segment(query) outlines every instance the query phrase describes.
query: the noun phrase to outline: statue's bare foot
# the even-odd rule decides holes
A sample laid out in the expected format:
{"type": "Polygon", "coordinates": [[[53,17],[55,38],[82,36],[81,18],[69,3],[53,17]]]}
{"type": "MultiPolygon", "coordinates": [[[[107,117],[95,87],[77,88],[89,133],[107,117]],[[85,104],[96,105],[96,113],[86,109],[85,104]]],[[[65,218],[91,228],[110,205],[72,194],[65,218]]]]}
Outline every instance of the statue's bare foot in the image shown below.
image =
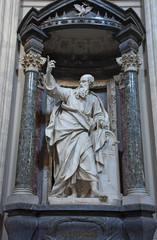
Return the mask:
{"type": "Polygon", "coordinates": [[[104,194],[100,194],[99,197],[100,201],[106,202],[108,200],[108,196],[107,196],[104,194]]]}
{"type": "Polygon", "coordinates": [[[100,200],[101,201],[106,202],[108,198],[104,193],[100,193],[98,189],[94,188],[93,188],[91,192],[91,197],[94,198],[99,198],[100,200]]]}

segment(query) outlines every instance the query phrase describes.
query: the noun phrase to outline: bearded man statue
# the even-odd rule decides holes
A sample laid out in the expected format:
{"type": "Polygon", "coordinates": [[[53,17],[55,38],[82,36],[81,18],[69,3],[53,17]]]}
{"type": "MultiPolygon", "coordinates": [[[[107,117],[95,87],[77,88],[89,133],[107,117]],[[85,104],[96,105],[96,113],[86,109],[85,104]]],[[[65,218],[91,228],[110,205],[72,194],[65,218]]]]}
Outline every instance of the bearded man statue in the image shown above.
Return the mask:
{"type": "Polygon", "coordinates": [[[48,64],[46,73],[44,77],[44,84],[47,94],[53,98],[60,100],[60,103],[53,110],[50,118],[50,122],[46,129],[46,136],[49,147],[51,151],[50,152],[56,151],[57,155],[53,160],[54,174],[54,184],[51,192],[49,196],[59,198],[72,197],[79,198],[77,197],[99,198],[101,194],[99,191],[98,182],[98,173],[101,172],[104,166],[103,156],[101,154],[101,149],[105,143],[105,129],[109,129],[109,122],[108,115],[101,101],[96,94],[89,89],[94,82],[94,78],[91,74],[86,74],[81,77],[79,87],[75,89],[60,87],[56,82],[53,76],[51,75],[52,69],[55,65],[55,61],[51,60],[48,64]]]}

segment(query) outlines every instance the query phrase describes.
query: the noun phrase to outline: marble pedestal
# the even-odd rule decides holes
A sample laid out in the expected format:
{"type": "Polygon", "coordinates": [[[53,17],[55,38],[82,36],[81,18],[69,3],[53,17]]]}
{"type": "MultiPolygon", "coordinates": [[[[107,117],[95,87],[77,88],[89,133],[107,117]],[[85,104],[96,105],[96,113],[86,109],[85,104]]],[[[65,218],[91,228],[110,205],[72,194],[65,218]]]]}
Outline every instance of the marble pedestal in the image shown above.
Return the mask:
{"type": "Polygon", "coordinates": [[[34,205],[21,203],[17,204],[5,205],[5,212],[9,213],[5,222],[5,226],[10,240],[48,240],[75,240],[79,239],[86,240],[105,240],[109,239],[114,240],[152,240],[157,225],[152,216],[155,211],[157,210],[155,206],[143,204],[137,204],[124,206],[90,205],[80,205],[76,204],[70,205],[34,205]]]}

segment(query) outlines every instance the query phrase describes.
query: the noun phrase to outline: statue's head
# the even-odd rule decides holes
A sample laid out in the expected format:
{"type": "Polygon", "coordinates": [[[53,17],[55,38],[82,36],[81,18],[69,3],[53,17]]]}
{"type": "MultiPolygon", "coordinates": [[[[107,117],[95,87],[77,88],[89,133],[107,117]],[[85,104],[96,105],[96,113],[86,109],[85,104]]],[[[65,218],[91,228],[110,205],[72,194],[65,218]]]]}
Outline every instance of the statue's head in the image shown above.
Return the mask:
{"type": "Polygon", "coordinates": [[[80,79],[80,86],[83,86],[88,84],[88,86],[91,86],[92,85],[94,81],[94,77],[90,74],[84,74],[80,79]]]}

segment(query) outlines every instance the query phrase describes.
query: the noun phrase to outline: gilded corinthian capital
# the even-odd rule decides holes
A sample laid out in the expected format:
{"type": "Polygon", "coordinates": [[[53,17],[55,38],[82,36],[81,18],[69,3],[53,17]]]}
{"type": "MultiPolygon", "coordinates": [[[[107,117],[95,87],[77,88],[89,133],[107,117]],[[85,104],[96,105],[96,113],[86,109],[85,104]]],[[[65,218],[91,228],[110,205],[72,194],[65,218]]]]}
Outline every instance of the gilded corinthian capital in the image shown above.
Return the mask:
{"type": "Polygon", "coordinates": [[[28,71],[36,71],[38,72],[44,64],[46,62],[46,58],[41,57],[41,56],[42,55],[38,54],[33,53],[35,52],[29,51],[28,55],[27,53],[23,58],[20,59],[21,66],[22,65],[25,72],[28,71]]]}
{"type": "Polygon", "coordinates": [[[123,56],[116,59],[116,60],[119,65],[122,66],[122,69],[124,72],[129,71],[138,71],[143,62],[139,55],[140,54],[135,54],[133,50],[131,50],[131,51],[122,55],[123,56]]]}

